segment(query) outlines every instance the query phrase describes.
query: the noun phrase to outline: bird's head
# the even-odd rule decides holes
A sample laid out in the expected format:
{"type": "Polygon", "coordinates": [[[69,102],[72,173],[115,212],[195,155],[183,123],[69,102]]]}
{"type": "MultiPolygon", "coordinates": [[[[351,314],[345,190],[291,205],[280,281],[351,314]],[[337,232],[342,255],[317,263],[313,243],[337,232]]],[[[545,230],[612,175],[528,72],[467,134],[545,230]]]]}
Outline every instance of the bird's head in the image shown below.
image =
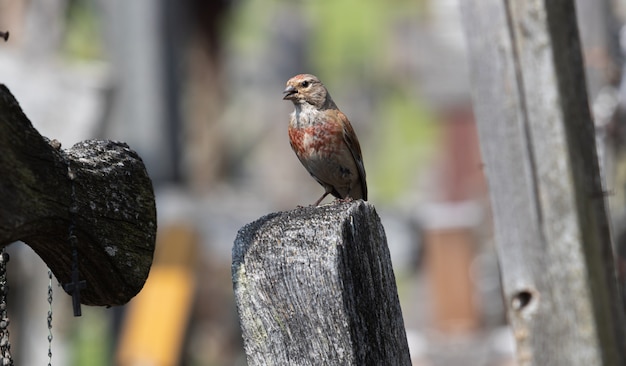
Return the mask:
{"type": "Polygon", "coordinates": [[[293,77],[287,81],[285,90],[283,92],[284,95],[283,100],[290,100],[295,104],[303,104],[307,103],[319,109],[326,107],[329,107],[329,102],[334,105],[325,87],[316,76],[309,74],[300,74],[293,77]]]}

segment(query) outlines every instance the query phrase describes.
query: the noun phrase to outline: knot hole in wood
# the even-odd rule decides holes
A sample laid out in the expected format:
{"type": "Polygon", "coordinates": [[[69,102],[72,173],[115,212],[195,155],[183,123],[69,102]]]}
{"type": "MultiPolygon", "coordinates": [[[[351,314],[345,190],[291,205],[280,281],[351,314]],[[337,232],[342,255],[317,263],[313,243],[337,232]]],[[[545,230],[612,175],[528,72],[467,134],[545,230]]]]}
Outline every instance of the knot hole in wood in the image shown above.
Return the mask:
{"type": "Polygon", "coordinates": [[[514,293],[511,299],[511,306],[514,311],[519,312],[530,312],[537,308],[539,299],[539,294],[536,289],[526,288],[527,289],[522,289],[514,293]]]}

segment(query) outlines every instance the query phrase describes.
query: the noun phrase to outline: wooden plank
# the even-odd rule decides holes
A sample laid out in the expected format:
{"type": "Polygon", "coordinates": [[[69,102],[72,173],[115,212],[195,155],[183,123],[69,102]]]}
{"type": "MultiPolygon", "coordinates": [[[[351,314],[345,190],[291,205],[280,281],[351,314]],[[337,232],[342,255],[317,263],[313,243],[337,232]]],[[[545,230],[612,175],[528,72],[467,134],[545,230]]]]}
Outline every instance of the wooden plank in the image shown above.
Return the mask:
{"type": "Polygon", "coordinates": [[[608,225],[595,148],[594,129],[589,111],[573,1],[469,0],[461,3],[469,47],[475,111],[477,116],[482,153],[490,189],[506,305],[517,343],[518,361],[521,365],[624,365],[624,319],[617,292],[608,225]]]}
{"type": "Polygon", "coordinates": [[[233,250],[233,281],[237,306],[249,365],[411,365],[403,321],[390,257],[382,224],[372,205],[360,200],[271,214],[243,227],[238,233],[233,250]]]}

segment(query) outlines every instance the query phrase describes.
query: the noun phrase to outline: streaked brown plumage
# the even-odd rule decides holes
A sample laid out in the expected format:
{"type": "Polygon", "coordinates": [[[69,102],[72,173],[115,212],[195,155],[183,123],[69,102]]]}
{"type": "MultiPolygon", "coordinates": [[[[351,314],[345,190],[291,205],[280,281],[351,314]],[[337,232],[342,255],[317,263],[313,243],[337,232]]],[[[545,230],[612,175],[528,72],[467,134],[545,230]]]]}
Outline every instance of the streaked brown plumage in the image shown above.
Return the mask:
{"type": "Polygon", "coordinates": [[[341,199],[347,198],[367,200],[366,176],[359,141],[348,119],[337,107],[324,85],[314,75],[306,74],[299,74],[288,80],[283,99],[292,101],[296,109],[291,115],[288,131],[291,146],[300,161],[311,175],[320,184],[324,187],[325,192],[313,205],[317,205],[329,194],[341,199]]]}

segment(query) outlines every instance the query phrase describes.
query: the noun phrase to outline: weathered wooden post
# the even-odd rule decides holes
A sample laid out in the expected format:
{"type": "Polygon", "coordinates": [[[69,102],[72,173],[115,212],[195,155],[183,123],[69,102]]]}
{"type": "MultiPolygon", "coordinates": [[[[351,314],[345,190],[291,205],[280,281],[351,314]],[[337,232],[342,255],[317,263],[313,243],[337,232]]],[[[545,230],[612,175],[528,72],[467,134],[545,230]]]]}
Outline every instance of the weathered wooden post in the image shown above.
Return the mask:
{"type": "Polygon", "coordinates": [[[617,289],[607,216],[595,148],[594,129],[588,105],[584,74],[573,0],[541,1],[513,0],[468,0],[461,3],[469,47],[474,89],[474,104],[478,122],[482,153],[490,188],[506,306],[517,344],[518,362],[523,365],[626,365],[626,350],[624,346],[624,318],[617,289]]]}
{"type": "Polygon", "coordinates": [[[236,300],[249,365],[411,365],[399,301],[384,230],[373,206],[361,200],[318,207],[299,208],[293,211],[270,214],[242,228],[237,235],[233,249],[232,273],[236,300]]]}
{"type": "Polygon", "coordinates": [[[151,266],[156,234],[156,211],[152,184],[141,158],[124,143],[92,140],[79,143],[67,150],[62,150],[58,142],[45,140],[33,127],[7,88],[0,83],[0,249],[19,239],[29,245],[43,260],[53,272],[66,291],[80,289],[80,302],[89,305],[121,305],[127,302],[140,291],[144,284],[151,266]],[[78,271],[72,271],[74,264],[78,271]]]}

